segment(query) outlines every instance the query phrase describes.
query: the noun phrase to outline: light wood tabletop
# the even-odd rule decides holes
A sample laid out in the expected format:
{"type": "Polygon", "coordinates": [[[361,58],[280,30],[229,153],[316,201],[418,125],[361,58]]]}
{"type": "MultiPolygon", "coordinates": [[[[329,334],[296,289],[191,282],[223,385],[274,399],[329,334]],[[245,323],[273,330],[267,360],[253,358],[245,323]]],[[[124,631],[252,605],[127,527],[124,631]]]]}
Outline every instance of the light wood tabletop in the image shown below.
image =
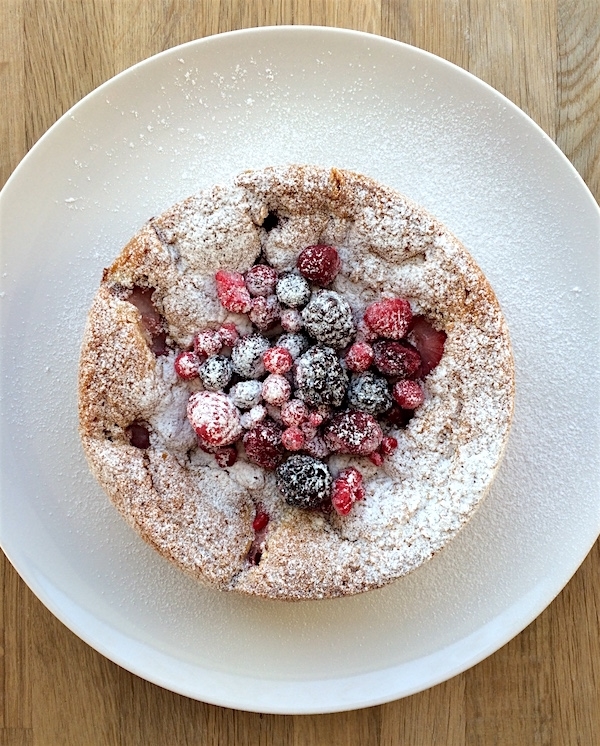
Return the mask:
{"type": "MultiPolygon", "coordinates": [[[[71,633],[32,594],[0,552],[2,604],[0,615],[0,744],[15,746],[174,744],[388,746],[395,744],[435,745],[592,745],[600,743],[600,546],[598,542],[564,591],[529,627],[487,660],[449,681],[412,697],[364,710],[321,716],[270,716],[230,710],[190,700],[150,684],[110,662],[71,633]]],[[[183,42],[231,29],[276,24],[313,24],[353,28],[401,40],[430,51],[471,71],[511,99],[539,124],[570,159],[596,198],[600,199],[600,2],[594,0],[335,0],[35,0],[1,0],[0,5],[0,88],[3,101],[0,123],[0,186],[46,129],[80,98],[120,71],[149,56],[183,42]]]]}

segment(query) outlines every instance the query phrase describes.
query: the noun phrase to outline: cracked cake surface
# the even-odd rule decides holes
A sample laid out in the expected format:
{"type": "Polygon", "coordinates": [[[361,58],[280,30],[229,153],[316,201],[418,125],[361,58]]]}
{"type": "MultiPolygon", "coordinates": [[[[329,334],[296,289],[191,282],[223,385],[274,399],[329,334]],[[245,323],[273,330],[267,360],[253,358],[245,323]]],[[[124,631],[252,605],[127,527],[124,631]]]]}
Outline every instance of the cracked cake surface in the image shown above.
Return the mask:
{"type": "MultiPolygon", "coordinates": [[[[90,309],[82,346],[79,373],[79,430],[90,468],[120,513],[149,544],[184,570],[216,588],[281,599],[312,599],[352,594],[379,587],[415,569],[441,549],[467,521],[488,490],[501,459],[511,423],[514,394],[513,360],[507,326],[492,288],[465,248],[440,222],[403,195],[364,176],[348,171],[307,166],[284,166],[243,172],[226,185],[215,186],[183,200],[142,227],[105,272],[90,309]],[[196,332],[234,322],[241,334],[253,333],[248,317],[228,311],[218,302],[215,280],[217,270],[247,272],[260,257],[283,276],[292,271],[302,248],[322,243],[336,246],[341,260],[340,270],[322,296],[322,304],[335,292],[344,298],[357,325],[367,306],[383,298],[401,297],[447,335],[442,360],[423,380],[424,401],[405,427],[392,427],[389,433],[399,445],[378,467],[362,456],[333,453],[328,463],[333,475],[357,465],[364,476],[364,496],[347,515],[288,506],[277,486],[276,474],[248,461],[243,454],[230,466],[218,466],[213,455],[202,449],[186,415],[190,395],[204,390],[199,380],[183,380],[173,369],[177,354],[191,347],[196,332]],[[268,526],[260,528],[260,552],[256,552],[257,516],[268,515],[268,526]],[[248,562],[253,551],[260,561],[248,562]]],[[[353,374],[353,395],[372,403],[374,375],[353,374]]],[[[237,398],[252,412],[252,384],[238,385],[237,398]]],[[[347,344],[346,330],[354,325],[349,315],[334,333],[336,345],[347,344]]],[[[288,283],[281,290],[290,299],[302,289],[288,283]]],[[[205,375],[210,382],[223,371],[210,369],[205,375]]],[[[271,280],[258,275],[253,279],[257,287],[271,280]]],[[[248,354],[243,363],[252,367],[254,358],[248,354]]]]}

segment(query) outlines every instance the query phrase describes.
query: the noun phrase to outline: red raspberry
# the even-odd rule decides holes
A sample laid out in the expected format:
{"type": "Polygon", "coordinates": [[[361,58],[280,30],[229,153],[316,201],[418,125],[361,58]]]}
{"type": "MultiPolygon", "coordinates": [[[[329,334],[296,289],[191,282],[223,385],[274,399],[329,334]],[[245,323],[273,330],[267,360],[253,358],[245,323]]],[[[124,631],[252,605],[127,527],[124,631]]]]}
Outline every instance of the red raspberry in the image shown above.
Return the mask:
{"type": "Polygon", "coordinates": [[[303,449],[305,442],[305,438],[301,429],[296,426],[292,426],[283,431],[281,438],[283,444],[286,449],[290,451],[297,451],[303,449]]]}
{"type": "Polygon", "coordinates": [[[304,449],[306,453],[315,458],[320,460],[324,460],[330,455],[331,451],[327,446],[323,438],[319,436],[315,436],[306,442],[304,449]]]}
{"type": "Polygon", "coordinates": [[[409,301],[403,299],[397,298],[395,299],[386,299],[372,303],[366,310],[364,315],[364,319],[367,325],[381,337],[398,340],[404,337],[408,331],[412,318],[412,312],[409,301]]]}
{"type": "Polygon", "coordinates": [[[178,354],[174,362],[174,369],[179,378],[185,380],[189,380],[198,377],[198,371],[200,363],[200,360],[194,351],[186,351],[178,354]]]}
{"type": "Polygon", "coordinates": [[[271,374],[263,381],[261,393],[263,400],[269,404],[280,406],[290,399],[291,389],[290,384],[284,376],[276,374],[271,374]]]}
{"type": "Polygon", "coordinates": [[[440,361],[443,355],[445,343],[447,336],[445,332],[436,330],[423,316],[416,316],[413,320],[410,331],[408,336],[410,341],[418,351],[421,357],[422,361],[421,367],[419,371],[419,377],[424,377],[436,367],[440,361]]]}
{"type": "Polygon", "coordinates": [[[342,481],[335,480],[333,487],[331,501],[334,508],[339,515],[344,516],[350,513],[353,504],[352,493],[348,485],[342,481]]]}
{"type": "Polygon", "coordinates": [[[237,327],[232,323],[226,323],[221,326],[218,332],[220,338],[223,346],[233,348],[236,344],[240,337],[237,327]]]}
{"type": "Polygon", "coordinates": [[[293,359],[288,349],[280,346],[275,346],[270,348],[263,353],[263,360],[265,369],[271,373],[279,374],[282,375],[288,372],[293,367],[293,359]]]}
{"type": "Polygon", "coordinates": [[[399,376],[405,378],[415,375],[419,371],[421,364],[421,359],[417,351],[407,343],[403,343],[395,341],[380,341],[373,344],[374,356],[374,363],[378,370],[382,373],[389,376],[399,376]]]}
{"type": "Polygon", "coordinates": [[[253,521],[252,527],[255,532],[258,533],[264,529],[268,524],[270,519],[268,514],[259,506],[257,509],[255,517],[253,521]]]}
{"type": "Polygon", "coordinates": [[[235,447],[231,446],[231,447],[224,448],[215,453],[215,459],[220,468],[224,468],[229,467],[234,465],[237,459],[237,451],[235,447]]]}
{"type": "Polygon", "coordinates": [[[332,500],[333,506],[340,515],[344,515],[348,514],[354,502],[364,499],[365,493],[364,487],[362,483],[363,478],[361,473],[354,467],[348,467],[340,472],[333,485],[332,500]]]}
{"type": "Polygon", "coordinates": [[[392,393],[393,398],[403,409],[414,410],[423,404],[424,400],[424,393],[422,388],[417,381],[409,380],[401,380],[396,383],[393,388],[392,393]]]}
{"type": "Polygon", "coordinates": [[[297,262],[297,267],[301,274],[311,282],[321,286],[327,286],[331,284],[340,270],[341,263],[337,248],[327,245],[314,245],[306,248],[300,253],[297,262]]]}
{"type": "Polygon", "coordinates": [[[312,411],[309,415],[308,422],[312,427],[317,428],[324,422],[325,418],[322,413],[316,411],[312,411]]]}
{"type": "Polygon", "coordinates": [[[242,274],[223,270],[218,270],[215,276],[218,298],[224,308],[234,313],[246,313],[250,310],[251,304],[251,299],[242,274]]]}
{"type": "Polygon", "coordinates": [[[379,446],[383,438],[383,433],[379,424],[372,415],[359,411],[350,411],[336,415],[326,427],[324,435],[325,441],[330,450],[337,452],[359,455],[366,455],[376,450],[379,446]]]}
{"type": "Polygon", "coordinates": [[[387,436],[383,438],[380,448],[380,450],[383,456],[389,456],[398,447],[398,443],[397,439],[391,436],[387,436]]]}
{"type": "Polygon", "coordinates": [[[198,332],[194,337],[193,342],[194,350],[199,359],[202,361],[206,358],[216,354],[221,350],[222,344],[222,339],[219,332],[212,329],[207,329],[198,332]]]}
{"type": "Polygon", "coordinates": [[[385,413],[385,418],[390,425],[399,428],[405,428],[408,423],[413,416],[414,412],[410,410],[403,409],[396,404],[394,404],[390,410],[385,413]]]}
{"type": "Polygon", "coordinates": [[[230,399],[224,393],[209,391],[203,391],[191,394],[187,408],[187,415],[191,425],[200,439],[209,445],[218,446],[228,445],[236,441],[240,436],[242,432],[239,412],[230,399]]]}
{"type": "Polygon", "coordinates": [[[290,427],[298,426],[307,420],[309,414],[308,409],[304,403],[304,402],[298,399],[292,399],[281,406],[281,418],[284,424],[290,427]]]}
{"type": "Polygon", "coordinates": [[[245,276],[245,283],[248,290],[252,296],[266,296],[274,294],[278,276],[277,271],[268,265],[259,264],[252,267],[248,270],[245,276]]]}
{"type": "Polygon", "coordinates": [[[372,346],[366,342],[356,342],[351,346],[346,354],[345,359],[346,366],[352,371],[357,372],[364,372],[372,365],[374,357],[374,352],[372,346]]]}
{"type": "Polygon", "coordinates": [[[382,454],[377,451],[370,453],[368,456],[369,459],[374,465],[380,467],[383,463],[383,459],[384,461],[382,454]]]}
{"type": "Polygon", "coordinates": [[[303,327],[304,324],[301,313],[297,308],[286,308],[281,312],[280,323],[283,329],[289,332],[294,333],[300,331],[303,327]]]}
{"type": "Polygon", "coordinates": [[[278,299],[276,295],[271,295],[267,297],[259,296],[252,299],[249,313],[249,317],[253,324],[260,330],[267,330],[275,324],[281,312],[281,308],[278,299]]]}
{"type": "Polygon", "coordinates": [[[243,441],[247,457],[252,462],[266,469],[273,470],[280,464],[284,456],[284,448],[281,440],[282,430],[276,423],[271,420],[264,420],[256,425],[244,435],[243,441]]]}
{"type": "Polygon", "coordinates": [[[363,475],[357,468],[350,466],[339,472],[338,479],[343,479],[349,486],[354,493],[362,486],[363,479],[363,475]]]}

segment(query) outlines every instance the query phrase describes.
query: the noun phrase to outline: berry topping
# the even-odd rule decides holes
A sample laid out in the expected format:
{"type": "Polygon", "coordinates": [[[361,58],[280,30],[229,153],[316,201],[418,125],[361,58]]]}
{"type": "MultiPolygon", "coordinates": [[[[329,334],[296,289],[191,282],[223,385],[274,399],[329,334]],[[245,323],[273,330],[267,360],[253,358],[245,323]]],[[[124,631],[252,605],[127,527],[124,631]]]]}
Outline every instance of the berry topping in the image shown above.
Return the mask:
{"type": "Polygon", "coordinates": [[[215,459],[219,467],[226,468],[234,465],[237,459],[237,452],[236,447],[230,446],[218,450],[215,454],[215,459]]]}
{"type": "Polygon", "coordinates": [[[316,435],[306,442],[304,449],[306,453],[321,460],[327,459],[331,452],[327,446],[323,438],[317,435],[316,435]]]}
{"type": "Polygon", "coordinates": [[[301,330],[304,325],[300,311],[294,308],[286,308],[281,312],[280,323],[283,329],[289,332],[297,332],[301,330]]]}
{"type": "Polygon", "coordinates": [[[315,245],[305,248],[300,254],[297,261],[297,267],[300,273],[312,283],[322,286],[327,286],[331,284],[339,272],[341,265],[340,257],[336,248],[328,245],[315,245]]]}
{"type": "Polygon", "coordinates": [[[240,336],[236,326],[232,323],[224,323],[218,331],[222,344],[227,347],[232,348],[237,344],[240,336]]]}
{"type": "Polygon", "coordinates": [[[253,334],[249,336],[241,338],[237,345],[232,349],[231,360],[234,371],[244,378],[256,379],[260,377],[264,374],[265,370],[262,358],[263,353],[270,347],[269,341],[263,336],[257,334],[253,334]]]}
{"type": "Polygon", "coordinates": [[[318,428],[322,424],[325,419],[322,413],[316,411],[312,411],[309,415],[308,422],[312,427],[318,428]]]}
{"type": "Polygon", "coordinates": [[[414,415],[414,410],[401,409],[395,402],[391,409],[386,413],[385,417],[388,423],[393,426],[399,428],[405,428],[414,415]]]}
{"type": "Polygon", "coordinates": [[[187,415],[191,425],[200,439],[209,445],[220,446],[228,445],[236,441],[240,436],[242,432],[239,412],[231,400],[223,393],[208,391],[203,391],[191,394],[187,408],[187,415]]]}
{"type": "Polygon", "coordinates": [[[378,466],[378,467],[382,465],[384,460],[383,456],[380,452],[376,451],[369,454],[368,455],[369,460],[376,466],[378,466]]]}
{"type": "Polygon", "coordinates": [[[251,304],[251,299],[242,274],[224,270],[218,270],[215,276],[218,297],[221,304],[224,308],[234,313],[246,313],[250,310],[251,304]]]}
{"type": "Polygon", "coordinates": [[[273,405],[280,406],[290,399],[291,387],[289,382],[284,376],[277,374],[270,374],[264,381],[262,385],[262,397],[265,402],[273,405]]]}
{"type": "Polygon", "coordinates": [[[291,354],[287,348],[279,346],[274,346],[265,351],[263,355],[263,361],[265,369],[271,373],[279,374],[282,375],[290,371],[293,365],[293,359],[291,354]]]}
{"type": "Polygon", "coordinates": [[[343,480],[349,486],[353,493],[357,494],[356,500],[360,500],[364,498],[363,475],[357,468],[351,466],[342,470],[339,474],[337,479],[341,481],[343,480]]]}
{"type": "Polygon", "coordinates": [[[281,406],[281,417],[282,421],[286,426],[291,427],[299,426],[308,419],[309,414],[308,409],[304,402],[298,399],[292,399],[281,406]]]}
{"type": "Polygon", "coordinates": [[[267,414],[266,406],[259,404],[250,409],[249,411],[241,415],[240,420],[242,427],[246,430],[250,430],[257,424],[266,418],[267,414]]]}
{"type": "Polygon", "coordinates": [[[398,442],[397,439],[391,436],[387,436],[383,438],[380,448],[380,451],[383,456],[388,456],[396,450],[398,446],[398,442]]]}
{"type": "Polygon", "coordinates": [[[198,377],[198,372],[200,361],[198,357],[194,351],[186,351],[178,354],[174,362],[174,369],[179,378],[183,380],[189,380],[198,377]]]}
{"type": "Polygon", "coordinates": [[[255,532],[259,532],[263,530],[268,525],[269,521],[269,516],[261,507],[257,507],[257,511],[252,524],[252,527],[255,532]]]}
{"type": "Polygon", "coordinates": [[[283,305],[293,308],[301,307],[307,303],[311,296],[311,292],[309,284],[301,275],[293,274],[288,274],[281,277],[278,281],[276,287],[276,293],[279,300],[283,305]]]}
{"type": "Polygon", "coordinates": [[[220,352],[222,345],[222,339],[220,333],[212,329],[207,329],[197,333],[194,337],[193,344],[196,355],[202,360],[207,357],[214,355],[220,352]]]}
{"type": "Polygon", "coordinates": [[[134,422],[126,428],[126,432],[129,438],[131,446],[144,450],[150,447],[149,427],[144,423],[140,422],[134,422]]]}
{"type": "Polygon", "coordinates": [[[340,406],[345,395],[348,382],[347,375],[343,369],[334,350],[322,345],[313,346],[297,360],[295,369],[294,378],[297,389],[296,396],[309,405],[316,406],[323,404],[328,404],[336,407],[340,406]]]}
{"type": "Polygon", "coordinates": [[[349,349],[345,357],[346,366],[352,371],[360,373],[365,371],[372,365],[374,358],[374,354],[372,346],[367,342],[355,342],[349,349]]]}
{"type": "Polygon", "coordinates": [[[271,420],[265,419],[257,424],[244,435],[243,441],[247,457],[251,462],[270,470],[275,469],[282,460],[284,452],[284,448],[281,442],[282,429],[276,423],[271,420]]]}
{"type": "Polygon", "coordinates": [[[409,410],[414,410],[423,404],[424,400],[424,393],[422,387],[417,381],[409,380],[401,380],[394,385],[392,393],[394,399],[401,408],[409,410]]]}
{"type": "Polygon", "coordinates": [[[374,415],[380,414],[388,410],[392,405],[392,399],[389,392],[387,380],[370,371],[353,376],[348,389],[348,402],[351,408],[365,412],[374,415]]]}
{"type": "Polygon", "coordinates": [[[235,405],[242,410],[250,409],[259,403],[261,399],[262,384],[258,381],[254,380],[249,380],[236,383],[230,390],[229,395],[235,405]]]}
{"type": "Polygon", "coordinates": [[[395,341],[379,341],[374,343],[373,347],[374,351],[374,363],[378,370],[382,373],[389,376],[399,376],[405,378],[411,377],[419,371],[421,364],[421,360],[420,356],[416,350],[408,344],[395,341]]]}
{"type": "Polygon", "coordinates": [[[378,336],[397,340],[403,338],[407,332],[412,319],[412,312],[410,304],[407,300],[398,298],[394,299],[386,299],[372,303],[366,310],[364,316],[364,320],[370,329],[374,331],[378,336]]]}
{"type": "Polygon", "coordinates": [[[305,442],[305,438],[304,434],[300,428],[296,426],[291,426],[282,432],[282,442],[285,448],[290,451],[297,451],[303,449],[305,442]]]}
{"type": "Polygon", "coordinates": [[[249,293],[253,296],[268,296],[274,294],[278,276],[277,271],[268,265],[259,264],[251,267],[247,272],[245,276],[245,283],[249,293]]]}
{"type": "Polygon", "coordinates": [[[324,436],[328,448],[334,452],[358,455],[367,455],[378,449],[383,437],[383,433],[379,424],[372,415],[357,410],[335,415],[325,427],[324,436]]]}
{"type": "Polygon", "coordinates": [[[422,315],[414,317],[408,337],[410,342],[414,345],[421,357],[422,363],[419,372],[419,377],[424,377],[436,367],[440,361],[442,357],[447,336],[445,332],[436,330],[422,315]]]}
{"type": "Polygon", "coordinates": [[[277,485],[285,500],[288,505],[309,509],[318,507],[329,498],[333,481],[327,467],[323,462],[308,455],[294,455],[277,468],[277,485]]]}
{"type": "Polygon", "coordinates": [[[302,312],[302,316],[306,331],[317,340],[334,348],[342,348],[348,345],[355,336],[356,328],[353,320],[351,307],[345,299],[336,292],[324,290],[312,296],[311,300],[302,312]]]}
{"type": "Polygon", "coordinates": [[[232,376],[232,367],[229,359],[219,355],[214,355],[206,360],[199,368],[198,373],[200,379],[205,389],[215,391],[221,390],[227,386],[232,376]]]}
{"type": "Polygon", "coordinates": [[[266,297],[260,296],[253,298],[251,308],[249,314],[249,318],[256,327],[262,331],[266,330],[274,326],[278,319],[281,311],[280,305],[276,295],[271,295],[266,297]]]}
{"type": "Polygon", "coordinates": [[[333,485],[332,496],[332,504],[334,508],[339,515],[347,515],[350,511],[353,503],[364,498],[365,492],[363,484],[363,475],[354,467],[348,467],[340,472],[333,485]]]}
{"type": "Polygon", "coordinates": [[[277,341],[277,345],[281,347],[285,347],[290,353],[293,359],[295,360],[310,348],[310,343],[308,339],[304,334],[298,333],[290,333],[288,334],[283,334],[277,341]]]}

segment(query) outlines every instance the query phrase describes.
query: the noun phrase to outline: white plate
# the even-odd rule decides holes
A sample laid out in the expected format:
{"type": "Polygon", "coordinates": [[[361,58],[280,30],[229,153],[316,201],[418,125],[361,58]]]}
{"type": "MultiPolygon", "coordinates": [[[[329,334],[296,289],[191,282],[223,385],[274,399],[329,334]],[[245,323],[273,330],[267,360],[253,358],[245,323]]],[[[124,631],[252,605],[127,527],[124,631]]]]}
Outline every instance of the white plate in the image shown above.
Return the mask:
{"type": "Polygon", "coordinates": [[[89,95],[51,128],[18,167],[1,195],[2,301],[2,546],[24,580],[57,617],[98,651],[144,678],[197,699],[236,708],[277,713],[327,712],[377,704],[419,691],[468,668],[500,647],[538,615],[571,577],[600,532],[598,415],[598,282],[599,210],[580,177],[546,135],[508,100],[466,72],[423,51],[379,37],[335,29],[279,27],[223,34],[172,49],[128,70],[89,95]],[[87,310],[104,268],[143,222],[185,195],[248,168],[286,162],[306,162],[355,169],[397,188],[427,207],[464,241],[488,275],[506,312],[516,353],[518,394],[514,426],[505,460],[491,494],[464,531],[441,554],[413,574],[384,589],[349,599],[298,603],[267,602],[203,589],[161,558],[125,525],[88,472],[77,437],[76,380],[78,349],[87,310]]]}

